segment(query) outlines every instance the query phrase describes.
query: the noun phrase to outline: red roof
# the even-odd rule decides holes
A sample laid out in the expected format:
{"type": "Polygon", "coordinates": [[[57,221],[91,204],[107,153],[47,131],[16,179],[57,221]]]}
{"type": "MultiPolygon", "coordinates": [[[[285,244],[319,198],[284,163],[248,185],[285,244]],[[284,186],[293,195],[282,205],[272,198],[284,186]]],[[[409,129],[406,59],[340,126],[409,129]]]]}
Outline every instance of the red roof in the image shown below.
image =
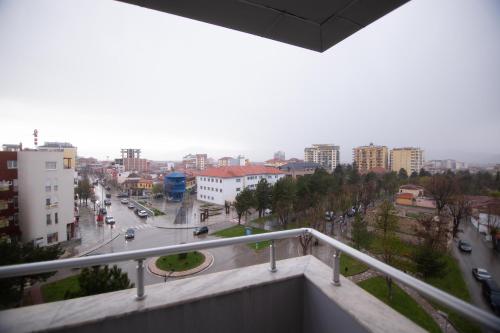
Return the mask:
{"type": "Polygon", "coordinates": [[[212,177],[227,178],[240,177],[250,175],[273,174],[284,174],[280,170],[270,167],[263,166],[257,165],[253,165],[249,166],[231,166],[214,168],[210,168],[203,171],[198,174],[200,176],[207,176],[212,177]]]}
{"type": "Polygon", "coordinates": [[[413,199],[413,194],[409,193],[401,193],[397,195],[397,198],[406,199],[413,199]]]}

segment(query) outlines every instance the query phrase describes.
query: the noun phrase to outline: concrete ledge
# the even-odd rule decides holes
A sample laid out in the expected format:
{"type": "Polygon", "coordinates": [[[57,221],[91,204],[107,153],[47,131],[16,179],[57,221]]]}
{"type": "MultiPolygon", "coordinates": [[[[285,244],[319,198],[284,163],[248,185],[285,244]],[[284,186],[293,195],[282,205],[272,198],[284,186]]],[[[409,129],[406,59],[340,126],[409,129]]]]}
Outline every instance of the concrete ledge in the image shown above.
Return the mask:
{"type": "Polygon", "coordinates": [[[264,264],[171,281],[146,287],[146,299],[135,300],[136,289],[132,289],[76,299],[8,310],[0,312],[0,332],[64,331],[79,332],[157,332],[167,329],[173,332],[274,332],[307,332],[316,333],[329,331],[362,333],[371,332],[425,332],[421,328],[348,280],[341,276],[341,286],[334,286],[331,282],[332,269],[310,255],[277,262],[277,273],[270,272],[268,263],[264,264]]]}

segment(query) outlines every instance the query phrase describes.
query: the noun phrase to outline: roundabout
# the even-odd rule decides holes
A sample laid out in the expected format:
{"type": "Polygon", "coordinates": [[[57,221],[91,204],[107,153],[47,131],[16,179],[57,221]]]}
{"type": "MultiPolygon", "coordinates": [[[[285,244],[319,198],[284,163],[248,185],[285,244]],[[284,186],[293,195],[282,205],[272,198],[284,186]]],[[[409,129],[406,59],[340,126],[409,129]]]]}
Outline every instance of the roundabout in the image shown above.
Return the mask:
{"type": "Polygon", "coordinates": [[[148,269],[152,274],[163,277],[171,277],[175,278],[188,276],[196,274],[206,269],[212,265],[214,258],[210,252],[206,251],[194,251],[182,254],[177,254],[159,257],[154,257],[147,261],[147,265],[148,269]]]}

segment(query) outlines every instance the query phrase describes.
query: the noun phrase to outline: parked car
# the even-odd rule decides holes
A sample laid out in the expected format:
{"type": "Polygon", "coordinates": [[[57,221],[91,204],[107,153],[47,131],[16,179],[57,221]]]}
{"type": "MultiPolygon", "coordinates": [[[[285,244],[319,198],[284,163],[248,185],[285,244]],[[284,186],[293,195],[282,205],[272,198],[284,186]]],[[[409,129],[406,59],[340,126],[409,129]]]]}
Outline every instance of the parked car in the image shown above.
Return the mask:
{"type": "Polygon", "coordinates": [[[131,239],[135,238],[135,230],[131,228],[128,228],[126,231],[125,235],[125,239],[131,239]]]}
{"type": "Polygon", "coordinates": [[[111,205],[111,200],[109,199],[105,199],[104,202],[105,205],[107,206],[111,205]]]}
{"type": "Polygon", "coordinates": [[[488,303],[492,308],[495,313],[495,314],[500,315],[500,289],[496,283],[493,279],[487,279],[482,281],[482,292],[488,303]]]}
{"type": "Polygon", "coordinates": [[[472,273],[475,278],[480,281],[492,278],[488,271],[484,269],[480,268],[473,268],[472,271],[472,273]]]}
{"type": "Polygon", "coordinates": [[[264,210],[264,215],[266,215],[267,216],[272,214],[272,210],[268,208],[264,210]]]}
{"type": "Polygon", "coordinates": [[[142,218],[145,217],[149,216],[148,215],[146,211],[144,210],[139,210],[137,213],[138,216],[142,218]]]}
{"type": "Polygon", "coordinates": [[[111,194],[110,193],[106,193],[105,197],[106,195],[106,198],[110,199],[111,198],[111,194]]]}
{"type": "Polygon", "coordinates": [[[202,226],[204,227],[198,227],[194,229],[193,234],[194,235],[199,235],[204,233],[208,233],[208,231],[209,231],[207,226],[202,226]]]}
{"type": "Polygon", "coordinates": [[[100,209],[100,214],[105,215],[107,214],[107,209],[104,207],[100,209]]]}
{"type": "Polygon", "coordinates": [[[108,191],[110,191],[111,190],[110,186],[107,186],[105,189],[108,191]]]}
{"type": "Polygon", "coordinates": [[[105,220],[106,224],[115,224],[115,220],[113,216],[106,216],[105,220]]]}
{"type": "Polygon", "coordinates": [[[130,203],[126,206],[130,209],[134,209],[135,207],[135,205],[133,203],[129,202],[130,203]]]}
{"type": "Polygon", "coordinates": [[[128,204],[129,202],[129,200],[125,198],[126,199],[122,199],[119,201],[123,204],[128,204]]]}
{"type": "Polygon", "coordinates": [[[463,240],[459,240],[458,245],[459,250],[470,253],[472,250],[472,246],[468,242],[463,240]]]}

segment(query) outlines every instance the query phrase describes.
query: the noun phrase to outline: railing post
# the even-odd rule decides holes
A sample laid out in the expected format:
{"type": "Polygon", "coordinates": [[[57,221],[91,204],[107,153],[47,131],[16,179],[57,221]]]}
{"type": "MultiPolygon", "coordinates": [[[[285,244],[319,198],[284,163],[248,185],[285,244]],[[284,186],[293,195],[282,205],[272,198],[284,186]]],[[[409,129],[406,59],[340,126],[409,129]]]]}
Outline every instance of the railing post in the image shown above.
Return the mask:
{"type": "Polygon", "coordinates": [[[340,272],[340,259],[341,251],[337,249],[336,248],[333,257],[333,284],[336,286],[340,286],[340,280],[339,276],[340,272]]]}
{"type": "Polygon", "coordinates": [[[136,281],[137,285],[137,293],[136,300],[141,300],[145,298],[144,285],[144,259],[138,259],[137,262],[137,277],[136,281]]]}
{"type": "Polygon", "coordinates": [[[277,271],[276,264],[275,244],[275,240],[271,240],[270,247],[270,270],[271,272],[275,272],[277,271]]]}

